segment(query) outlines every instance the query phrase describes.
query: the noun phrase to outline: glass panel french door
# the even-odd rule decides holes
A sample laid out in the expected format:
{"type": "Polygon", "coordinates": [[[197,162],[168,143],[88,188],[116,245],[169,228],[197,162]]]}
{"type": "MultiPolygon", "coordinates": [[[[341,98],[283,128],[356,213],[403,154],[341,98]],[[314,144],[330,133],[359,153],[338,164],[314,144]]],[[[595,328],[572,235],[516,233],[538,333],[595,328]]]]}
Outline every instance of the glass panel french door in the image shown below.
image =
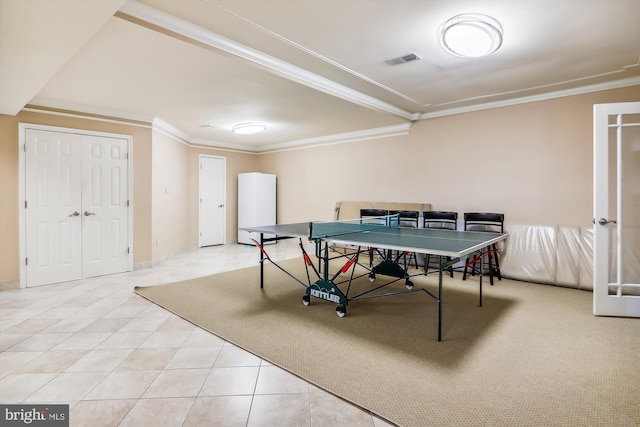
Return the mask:
{"type": "Polygon", "coordinates": [[[594,315],[614,316],[640,317],[640,101],[631,103],[605,104],[594,105],[594,315]]]}

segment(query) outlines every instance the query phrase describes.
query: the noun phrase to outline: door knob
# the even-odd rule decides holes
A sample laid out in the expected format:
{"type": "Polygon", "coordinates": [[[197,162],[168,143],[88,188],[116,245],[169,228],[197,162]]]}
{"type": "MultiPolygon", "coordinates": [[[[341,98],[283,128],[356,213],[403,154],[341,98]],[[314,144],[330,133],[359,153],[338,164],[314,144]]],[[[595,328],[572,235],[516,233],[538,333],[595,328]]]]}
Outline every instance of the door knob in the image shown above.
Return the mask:
{"type": "Polygon", "coordinates": [[[80,213],[76,211],[74,212],[70,214],[69,213],[69,217],[76,217],[80,215],[80,213]]]}
{"type": "Polygon", "coordinates": [[[224,207],[224,204],[221,204],[217,206],[220,208],[224,207]]]}
{"type": "Polygon", "coordinates": [[[88,216],[95,215],[95,213],[86,211],[84,212],[84,216],[88,216]]]}
{"type": "Polygon", "coordinates": [[[598,221],[599,224],[602,225],[606,225],[610,223],[616,224],[618,222],[615,220],[609,220],[605,218],[600,218],[598,221]]]}

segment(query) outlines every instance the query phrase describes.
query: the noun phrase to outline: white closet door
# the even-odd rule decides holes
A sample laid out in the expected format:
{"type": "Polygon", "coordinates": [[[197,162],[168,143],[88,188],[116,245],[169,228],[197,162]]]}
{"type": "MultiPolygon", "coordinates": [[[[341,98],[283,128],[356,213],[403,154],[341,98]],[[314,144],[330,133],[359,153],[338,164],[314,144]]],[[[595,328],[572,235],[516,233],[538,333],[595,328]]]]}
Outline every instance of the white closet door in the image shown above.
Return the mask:
{"type": "Polygon", "coordinates": [[[26,129],[26,153],[25,157],[26,167],[25,182],[26,204],[25,211],[26,233],[25,237],[27,286],[31,286],[77,279],[82,277],[81,230],[81,136],[73,134],[26,129]]]}
{"type": "Polygon", "coordinates": [[[129,181],[128,139],[52,130],[25,128],[25,157],[24,170],[25,184],[24,229],[25,279],[26,287],[129,271],[131,263],[129,217],[129,181]]]}
{"type": "Polygon", "coordinates": [[[128,140],[84,135],[82,139],[83,154],[82,171],[82,217],[83,277],[91,277],[128,271],[128,189],[127,152],[128,140]]]}

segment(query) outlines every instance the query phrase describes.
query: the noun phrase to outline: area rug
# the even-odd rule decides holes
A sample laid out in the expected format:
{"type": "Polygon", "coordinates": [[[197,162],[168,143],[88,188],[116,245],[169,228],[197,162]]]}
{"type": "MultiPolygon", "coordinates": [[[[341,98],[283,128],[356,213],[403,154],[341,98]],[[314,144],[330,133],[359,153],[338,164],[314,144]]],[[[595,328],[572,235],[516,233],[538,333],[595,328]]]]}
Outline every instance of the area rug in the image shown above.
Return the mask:
{"type": "MultiPolygon", "coordinates": [[[[592,294],[588,292],[504,279],[484,288],[483,307],[478,306],[478,279],[444,278],[442,342],[437,342],[437,303],[424,292],[350,302],[345,318],[337,317],[334,304],[314,299],[310,306],[302,305],[304,288],[270,264],[265,264],[265,289],[259,287],[259,268],[255,267],[164,285],[135,288],[138,294],[212,333],[332,393],[400,426],[489,425],[493,426],[560,425],[640,425],[640,370],[637,365],[640,352],[640,323],[637,319],[605,318],[592,316],[592,294]]],[[[415,286],[437,291],[437,277],[419,276],[414,279],[415,286]]],[[[306,278],[301,258],[281,264],[298,277],[306,278]]],[[[353,287],[364,288],[370,286],[366,276],[355,283],[353,287]]],[[[400,282],[389,287],[393,290],[404,290],[404,283],[400,282]]]]}

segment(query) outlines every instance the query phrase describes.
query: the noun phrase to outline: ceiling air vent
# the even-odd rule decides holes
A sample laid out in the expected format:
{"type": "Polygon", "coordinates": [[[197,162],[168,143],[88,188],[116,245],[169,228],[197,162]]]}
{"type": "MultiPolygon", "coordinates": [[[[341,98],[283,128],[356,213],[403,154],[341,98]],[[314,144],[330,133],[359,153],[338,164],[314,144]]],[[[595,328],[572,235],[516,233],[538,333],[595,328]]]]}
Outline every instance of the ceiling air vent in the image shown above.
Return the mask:
{"type": "Polygon", "coordinates": [[[404,56],[388,60],[387,62],[392,65],[397,65],[412,61],[421,59],[421,57],[415,53],[411,53],[404,56]]]}

